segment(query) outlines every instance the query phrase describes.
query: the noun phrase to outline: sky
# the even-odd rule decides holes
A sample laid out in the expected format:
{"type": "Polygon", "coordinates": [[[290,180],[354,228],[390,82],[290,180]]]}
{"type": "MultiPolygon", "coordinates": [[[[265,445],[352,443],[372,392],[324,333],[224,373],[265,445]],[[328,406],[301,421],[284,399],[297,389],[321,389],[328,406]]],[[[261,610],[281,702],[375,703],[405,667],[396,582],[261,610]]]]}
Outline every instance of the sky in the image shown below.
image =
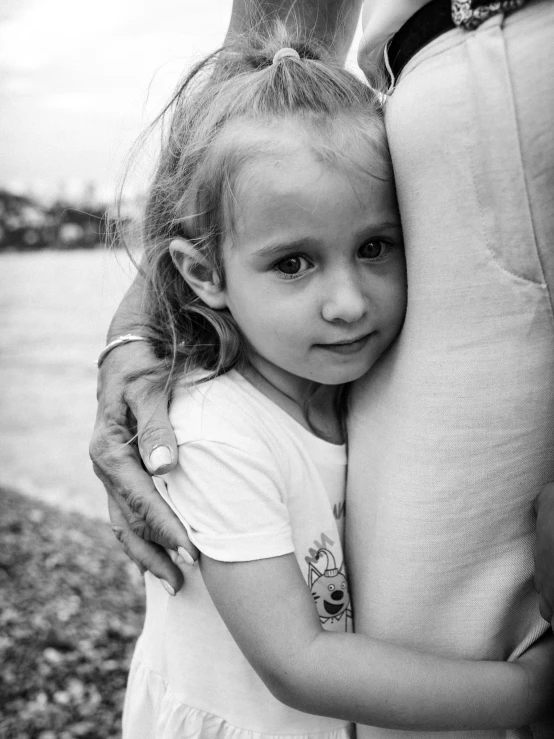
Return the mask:
{"type": "Polygon", "coordinates": [[[233,0],[51,0],[0,0],[0,186],[46,199],[61,195],[77,197],[93,182],[99,199],[109,201],[123,172],[127,155],[133,143],[167,100],[183,71],[194,61],[218,46],[224,39],[233,0]]]}
{"type": "Polygon", "coordinates": [[[183,71],[191,62],[219,45],[224,37],[231,10],[231,0],[44,0],[0,0],[0,186],[41,196],[63,191],[69,195],[78,194],[90,182],[96,183],[99,197],[109,196],[123,169],[125,157],[135,139],[162,107],[183,71]]]}

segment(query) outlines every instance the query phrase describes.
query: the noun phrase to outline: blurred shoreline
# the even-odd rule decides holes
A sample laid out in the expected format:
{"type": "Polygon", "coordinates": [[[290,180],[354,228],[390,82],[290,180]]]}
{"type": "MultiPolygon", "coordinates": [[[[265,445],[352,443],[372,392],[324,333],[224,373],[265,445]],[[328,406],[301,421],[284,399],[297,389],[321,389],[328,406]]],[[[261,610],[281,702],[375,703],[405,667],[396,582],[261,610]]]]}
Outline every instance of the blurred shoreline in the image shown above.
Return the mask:
{"type": "Polygon", "coordinates": [[[104,344],[108,324],[135,271],[126,252],[122,250],[92,249],[44,250],[0,252],[0,484],[11,486],[44,501],[91,516],[107,519],[106,497],[102,486],[93,473],[88,454],[88,445],[96,410],[96,357],[104,344]]]}
{"type": "Polygon", "coordinates": [[[125,229],[131,221],[135,220],[142,206],[142,196],[110,204],[99,202],[92,185],[80,200],[76,201],[60,197],[47,204],[30,195],[19,194],[0,188],[0,252],[23,251],[27,252],[45,249],[65,250],[74,249],[97,249],[115,242],[118,230],[125,229]]]}

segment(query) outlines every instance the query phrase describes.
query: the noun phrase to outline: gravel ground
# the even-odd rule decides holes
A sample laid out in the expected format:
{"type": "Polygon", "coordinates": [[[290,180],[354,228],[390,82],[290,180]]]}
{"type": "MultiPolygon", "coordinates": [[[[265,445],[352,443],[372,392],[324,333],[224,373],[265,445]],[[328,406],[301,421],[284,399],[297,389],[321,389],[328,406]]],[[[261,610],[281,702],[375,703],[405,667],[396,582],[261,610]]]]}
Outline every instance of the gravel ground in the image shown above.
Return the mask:
{"type": "Polygon", "coordinates": [[[105,523],[74,514],[70,514],[2,487],[0,497],[0,739],[110,739],[120,736],[121,712],[127,672],[135,641],[141,629],[144,613],[143,583],[137,569],[128,561],[105,523]]]}

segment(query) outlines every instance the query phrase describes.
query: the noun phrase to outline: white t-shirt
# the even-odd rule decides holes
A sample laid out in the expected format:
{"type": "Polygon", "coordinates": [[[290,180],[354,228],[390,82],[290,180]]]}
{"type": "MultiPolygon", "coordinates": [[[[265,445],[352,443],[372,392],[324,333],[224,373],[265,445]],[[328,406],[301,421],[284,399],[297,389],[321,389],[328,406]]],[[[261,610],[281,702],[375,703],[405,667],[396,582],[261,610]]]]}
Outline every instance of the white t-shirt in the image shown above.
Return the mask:
{"type": "MultiPolygon", "coordinates": [[[[192,542],[206,555],[222,561],[246,561],[268,558],[294,552],[315,600],[324,629],[351,632],[352,619],[341,542],[344,525],[344,501],[346,468],[346,449],[315,437],[257,390],[235,370],[196,387],[177,389],[169,414],[179,446],[179,463],[175,470],[156,481],[157,487],[185,524],[192,542]],[[329,584],[344,597],[330,598],[329,584]]],[[[197,567],[188,575],[182,591],[171,598],[154,577],[146,575],[147,607],[145,625],[133,658],[124,711],[124,736],[128,739],[224,738],[251,739],[282,736],[324,739],[345,739],[353,735],[351,726],[343,721],[310,715],[289,708],[275,699],[243,656],[214,607],[197,567]]]]}

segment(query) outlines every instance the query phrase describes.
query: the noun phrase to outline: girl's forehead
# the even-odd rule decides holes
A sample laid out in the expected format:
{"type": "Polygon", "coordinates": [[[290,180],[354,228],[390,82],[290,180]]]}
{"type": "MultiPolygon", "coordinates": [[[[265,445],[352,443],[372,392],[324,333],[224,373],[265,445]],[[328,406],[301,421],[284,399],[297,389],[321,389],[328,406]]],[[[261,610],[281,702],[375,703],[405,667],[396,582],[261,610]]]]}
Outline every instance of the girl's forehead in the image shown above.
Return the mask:
{"type": "Polygon", "coordinates": [[[392,171],[385,143],[384,129],[371,130],[369,124],[366,132],[359,120],[352,120],[346,117],[334,120],[326,120],[324,125],[314,125],[313,121],[296,118],[287,118],[266,121],[244,119],[232,122],[222,134],[219,144],[235,161],[234,174],[237,178],[247,163],[262,159],[269,167],[284,161],[294,162],[296,157],[309,158],[345,171],[353,170],[384,178],[390,178],[392,171]]]}
{"type": "Polygon", "coordinates": [[[392,178],[385,179],[376,177],[362,170],[346,171],[317,158],[308,146],[302,145],[291,151],[261,154],[245,163],[235,182],[230,210],[232,230],[237,237],[253,244],[269,239],[280,239],[285,232],[291,238],[310,239],[314,242],[327,239],[331,235],[338,238],[338,233],[363,232],[374,224],[397,221],[396,197],[392,178]]]}

